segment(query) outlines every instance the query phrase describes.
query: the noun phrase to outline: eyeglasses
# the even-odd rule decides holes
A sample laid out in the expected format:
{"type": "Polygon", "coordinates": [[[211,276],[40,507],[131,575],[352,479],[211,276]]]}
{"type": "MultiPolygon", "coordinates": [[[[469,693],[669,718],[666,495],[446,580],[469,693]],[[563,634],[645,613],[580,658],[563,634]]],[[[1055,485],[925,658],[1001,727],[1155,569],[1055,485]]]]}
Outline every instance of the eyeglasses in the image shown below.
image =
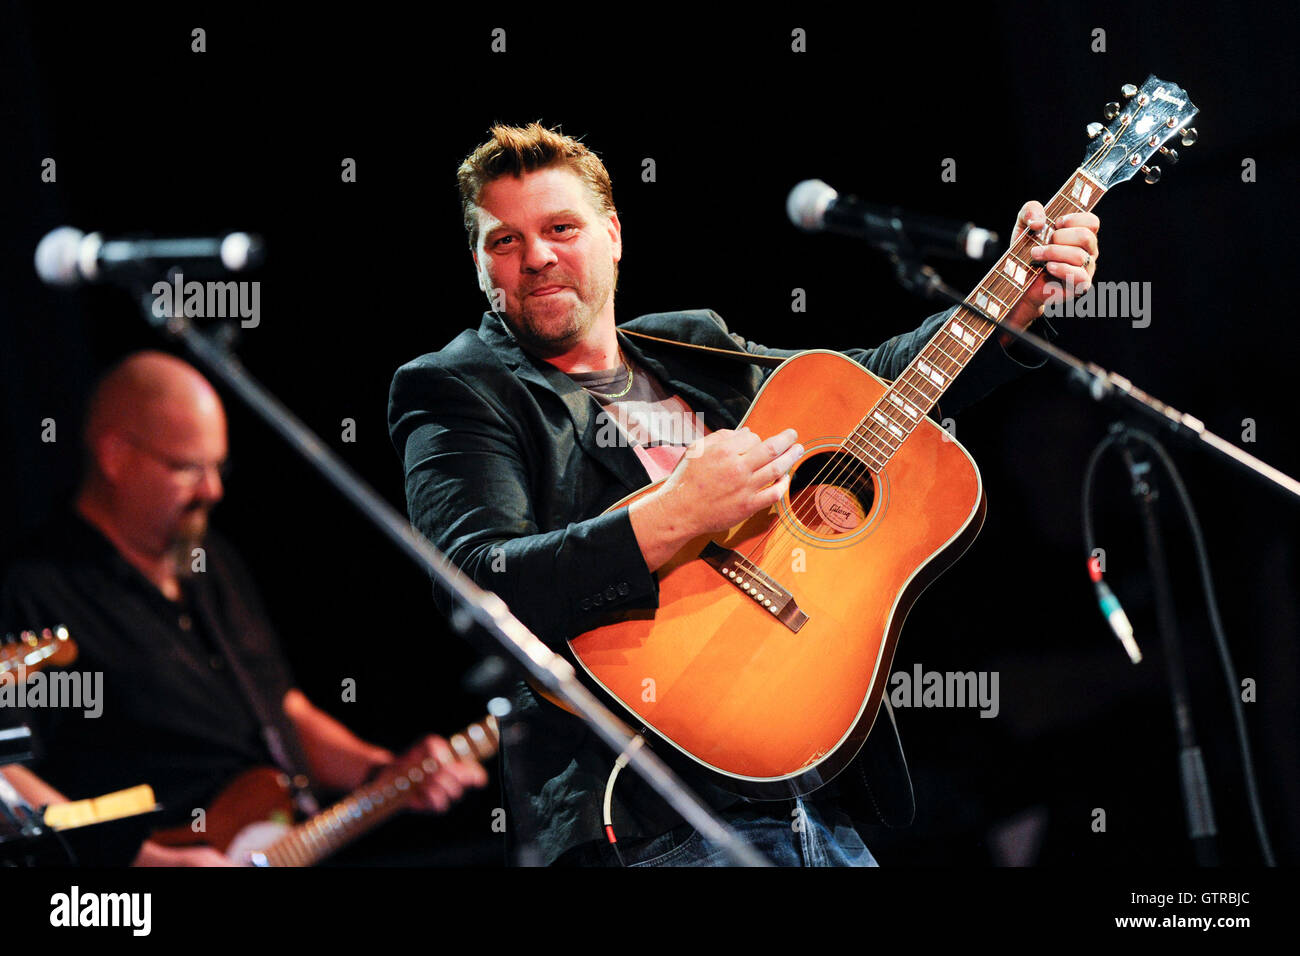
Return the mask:
{"type": "Polygon", "coordinates": [[[231,461],[227,459],[215,464],[199,463],[176,458],[152,448],[137,437],[123,432],[122,437],[135,447],[165,466],[187,485],[196,486],[201,483],[210,468],[214,468],[223,483],[227,481],[231,472],[231,461]]]}

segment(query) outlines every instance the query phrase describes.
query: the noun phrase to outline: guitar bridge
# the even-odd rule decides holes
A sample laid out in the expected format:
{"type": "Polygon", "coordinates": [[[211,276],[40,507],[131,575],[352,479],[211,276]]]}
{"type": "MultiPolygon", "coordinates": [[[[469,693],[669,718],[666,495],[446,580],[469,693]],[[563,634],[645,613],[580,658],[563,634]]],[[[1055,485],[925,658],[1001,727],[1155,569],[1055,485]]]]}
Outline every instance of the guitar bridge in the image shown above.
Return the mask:
{"type": "Polygon", "coordinates": [[[790,593],[745,557],[732,549],[724,548],[710,540],[699,556],[739,590],[753,599],[757,605],[766,610],[793,632],[798,632],[808,618],[790,593]]]}

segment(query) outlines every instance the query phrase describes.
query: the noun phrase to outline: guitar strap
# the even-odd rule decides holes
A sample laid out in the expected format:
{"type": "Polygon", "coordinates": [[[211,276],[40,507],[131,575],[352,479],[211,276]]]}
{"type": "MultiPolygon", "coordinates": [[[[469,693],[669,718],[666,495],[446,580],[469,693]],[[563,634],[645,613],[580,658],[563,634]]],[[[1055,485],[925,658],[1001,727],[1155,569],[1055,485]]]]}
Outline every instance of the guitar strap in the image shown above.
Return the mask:
{"type": "Polygon", "coordinates": [[[774,368],[782,364],[787,359],[780,357],[754,354],[746,352],[699,345],[651,335],[626,329],[618,329],[622,334],[659,343],[710,354],[723,358],[774,368]]]}
{"type": "Polygon", "coordinates": [[[202,613],[195,618],[213,623],[205,627],[205,631],[221,653],[260,726],[262,737],[275,764],[288,778],[296,807],[305,816],[313,816],[320,812],[320,805],[311,791],[305,757],[296,738],[289,741],[281,730],[282,725],[269,710],[266,703],[238,655],[230,645],[220,627],[213,625],[224,618],[217,613],[207,588],[193,587],[188,589],[189,598],[202,613]]]}
{"type": "MultiPolygon", "coordinates": [[[[762,355],[695,344],[651,335],[626,329],[618,329],[622,334],[658,343],[709,354],[726,359],[758,365],[769,368],[775,368],[784,363],[787,359],[775,356],[762,355]]],[[[937,402],[931,415],[941,419],[942,415],[939,404],[937,402]]]]}

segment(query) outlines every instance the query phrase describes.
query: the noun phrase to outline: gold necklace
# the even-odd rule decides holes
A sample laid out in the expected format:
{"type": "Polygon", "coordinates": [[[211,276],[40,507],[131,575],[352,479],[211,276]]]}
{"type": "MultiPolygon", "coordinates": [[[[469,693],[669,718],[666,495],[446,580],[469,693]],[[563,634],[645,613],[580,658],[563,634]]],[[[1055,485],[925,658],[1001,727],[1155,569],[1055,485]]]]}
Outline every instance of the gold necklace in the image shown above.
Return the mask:
{"type": "Polygon", "coordinates": [[[631,389],[633,382],[633,371],[631,366],[622,354],[620,348],[619,353],[620,362],[626,367],[628,374],[628,379],[624,388],[619,393],[609,394],[595,391],[589,387],[587,389],[592,395],[609,400],[620,398],[627,394],[631,389]]]}

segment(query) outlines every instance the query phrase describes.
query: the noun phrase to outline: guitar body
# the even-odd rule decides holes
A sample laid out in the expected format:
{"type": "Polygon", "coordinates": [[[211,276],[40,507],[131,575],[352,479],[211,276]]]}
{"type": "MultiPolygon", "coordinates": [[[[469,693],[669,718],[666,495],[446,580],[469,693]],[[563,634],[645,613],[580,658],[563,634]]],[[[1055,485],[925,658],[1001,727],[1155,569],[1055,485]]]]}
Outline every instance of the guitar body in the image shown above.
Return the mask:
{"type": "Polygon", "coordinates": [[[155,832],[152,839],[166,846],[208,845],[225,853],[232,861],[248,864],[251,851],[263,850],[289,831],[295,819],[292,796],[288,781],[283,773],[273,767],[258,767],[242,773],[227,785],[204,812],[204,830],[196,833],[189,824],[155,832]]]}
{"type": "MultiPolygon", "coordinates": [[[[431,755],[419,762],[405,765],[402,769],[382,773],[338,802],[295,825],[294,798],[289,779],[283,772],[271,767],[257,767],[241,773],[224,788],[204,813],[204,830],[196,832],[187,824],[155,832],[152,839],[166,846],[208,845],[222,851],[235,864],[263,867],[311,867],[410,805],[420,783],[429,775],[437,773],[444,764],[431,755]]],[[[452,735],[447,742],[455,761],[482,763],[494,755],[499,743],[499,726],[492,714],[452,735]]]]}
{"type": "MultiPolygon", "coordinates": [[[[793,357],[772,373],[742,422],[763,437],[794,426],[806,451],[792,471],[790,490],[780,504],[725,532],[695,539],[659,570],[659,610],[635,611],[569,642],[585,671],[643,724],[727,789],[755,799],[780,799],[811,792],[830,780],[856,755],[875,721],[903,620],[919,593],[963,552],[981,528],[986,504],[979,470],[964,448],[928,418],[922,421],[877,475],[842,449],[843,443],[889,388],[886,383],[838,352],[812,351],[793,357]],[[761,574],[733,574],[710,542],[744,556],[761,574]],[[790,619],[789,603],[779,617],[767,603],[779,592],[792,599],[805,620],[790,619]]],[[[657,488],[658,482],[612,506],[619,509],[657,488]]]]}

